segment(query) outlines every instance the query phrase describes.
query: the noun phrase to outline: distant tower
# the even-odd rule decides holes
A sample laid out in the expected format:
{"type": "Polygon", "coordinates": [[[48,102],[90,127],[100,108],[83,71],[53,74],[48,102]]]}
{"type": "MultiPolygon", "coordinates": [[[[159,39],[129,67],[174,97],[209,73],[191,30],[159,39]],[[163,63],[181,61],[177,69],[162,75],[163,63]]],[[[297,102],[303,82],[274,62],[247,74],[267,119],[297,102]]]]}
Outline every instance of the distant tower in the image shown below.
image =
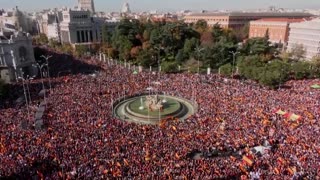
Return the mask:
{"type": "Polygon", "coordinates": [[[129,3],[126,2],[126,4],[125,2],[122,8],[121,13],[126,14],[130,14],[131,12],[130,8],[129,3]]]}
{"type": "Polygon", "coordinates": [[[84,10],[88,10],[93,14],[95,13],[94,0],[78,0],[78,6],[79,8],[84,10]]]}

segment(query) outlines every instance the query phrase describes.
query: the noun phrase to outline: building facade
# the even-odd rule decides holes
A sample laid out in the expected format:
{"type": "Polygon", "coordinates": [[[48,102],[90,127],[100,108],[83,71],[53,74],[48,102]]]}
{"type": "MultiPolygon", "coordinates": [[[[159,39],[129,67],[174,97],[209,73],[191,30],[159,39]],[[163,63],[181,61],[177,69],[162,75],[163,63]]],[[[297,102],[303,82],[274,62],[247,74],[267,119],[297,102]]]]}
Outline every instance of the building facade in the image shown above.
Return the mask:
{"type": "Polygon", "coordinates": [[[285,44],[288,42],[289,30],[289,24],[295,22],[300,22],[304,20],[302,18],[298,19],[278,18],[264,18],[266,19],[262,19],[254,21],[250,21],[249,26],[249,38],[260,37],[264,37],[268,32],[269,40],[270,42],[274,43],[278,43],[285,44]]]}
{"type": "Polygon", "coordinates": [[[33,33],[33,23],[32,19],[18,9],[18,7],[17,7],[13,9],[5,12],[0,15],[0,28],[9,29],[11,29],[15,31],[22,31],[30,33],[33,33]]]}
{"type": "Polygon", "coordinates": [[[100,42],[101,40],[101,33],[102,23],[99,22],[94,20],[89,11],[77,10],[72,10],[68,10],[63,12],[63,20],[60,24],[60,28],[61,40],[62,43],[81,44],[86,44],[96,42],[100,42]]]}
{"type": "Polygon", "coordinates": [[[290,13],[270,12],[252,13],[242,12],[232,12],[228,13],[204,13],[194,14],[188,15],[184,17],[184,21],[187,23],[195,23],[199,20],[205,20],[210,28],[216,24],[218,24],[223,28],[239,29],[243,27],[251,21],[266,18],[291,18],[289,19],[306,18],[310,17],[313,15],[306,13],[290,13]]]}
{"type": "Polygon", "coordinates": [[[32,43],[32,38],[30,34],[26,33],[17,32],[11,33],[13,32],[7,33],[2,31],[0,34],[0,79],[1,79],[8,83],[11,82],[16,81],[19,76],[25,75],[33,76],[37,74],[37,69],[32,66],[35,62],[34,53],[32,43]]]}
{"type": "Polygon", "coordinates": [[[83,10],[87,10],[91,12],[93,14],[95,13],[94,0],[78,0],[78,7],[83,10]]]}
{"type": "Polygon", "coordinates": [[[290,52],[298,45],[302,45],[305,51],[305,55],[304,55],[306,59],[311,59],[315,57],[320,57],[320,18],[319,18],[308,21],[297,23],[291,23],[290,26],[289,37],[287,51],[290,52]]]}

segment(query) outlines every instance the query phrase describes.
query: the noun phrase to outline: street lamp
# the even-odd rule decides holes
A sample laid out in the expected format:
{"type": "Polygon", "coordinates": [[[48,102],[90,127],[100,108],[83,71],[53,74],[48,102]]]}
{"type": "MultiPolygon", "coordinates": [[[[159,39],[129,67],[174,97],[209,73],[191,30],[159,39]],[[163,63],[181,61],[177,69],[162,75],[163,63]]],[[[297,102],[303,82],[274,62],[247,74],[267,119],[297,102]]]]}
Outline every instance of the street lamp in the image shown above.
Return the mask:
{"type": "Polygon", "coordinates": [[[50,92],[52,90],[51,86],[50,73],[49,68],[49,64],[48,59],[52,57],[53,56],[47,56],[49,55],[45,56],[44,55],[40,56],[46,60],[47,72],[48,72],[49,84],[50,92]]]}
{"type": "Polygon", "coordinates": [[[160,75],[161,69],[160,62],[161,64],[160,60],[161,62],[160,57],[160,52],[163,48],[159,46],[160,47],[154,47],[157,51],[158,49],[158,66],[159,70],[158,68],[159,72],[159,81],[160,79],[160,75]]]}
{"type": "Polygon", "coordinates": [[[233,55],[233,59],[232,70],[232,79],[234,76],[234,68],[235,62],[235,58],[237,54],[240,54],[240,52],[230,51],[228,52],[231,53],[233,55]]]}
{"type": "Polygon", "coordinates": [[[40,72],[40,74],[42,85],[42,89],[44,92],[44,100],[46,104],[46,90],[44,84],[44,80],[42,74],[42,70],[45,65],[46,67],[46,64],[39,65],[41,64],[37,63],[35,64],[33,64],[33,66],[39,68],[40,72]]]}
{"type": "Polygon", "coordinates": [[[28,121],[30,117],[29,106],[27,95],[25,86],[24,81],[26,80],[22,77],[18,77],[17,80],[22,80],[23,88],[25,99],[27,109],[28,119],[28,121]]]}
{"type": "Polygon", "coordinates": [[[198,45],[195,49],[196,52],[198,57],[197,56],[198,64],[198,74],[200,74],[200,60],[199,62],[200,58],[200,54],[204,49],[205,48],[200,48],[198,45]]]}

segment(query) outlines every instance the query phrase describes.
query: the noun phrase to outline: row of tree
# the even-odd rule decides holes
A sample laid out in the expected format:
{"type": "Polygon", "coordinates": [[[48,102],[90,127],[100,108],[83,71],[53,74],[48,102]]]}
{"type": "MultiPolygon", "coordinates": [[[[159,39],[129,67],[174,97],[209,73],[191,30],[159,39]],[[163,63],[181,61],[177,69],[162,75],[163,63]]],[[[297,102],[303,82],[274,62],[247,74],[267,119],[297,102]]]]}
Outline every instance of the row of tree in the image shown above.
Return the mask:
{"type": "Polygon", "coordinates": [[[203,71],[209,67],[217,72],[219,68],[224,75],[232,75],[237,67],[240,77],[256,80],[263,84],[274,87],[289,79],[296,79],[317,77],[319,73],[318,60],[311,63],[297,61],[302,59],[304,52],[303,47],[297,46],[289,53],[280,53],[281,46],[270,44],[268,30],[265,37],[248,39],[248,25],[238,30],[223,29],[217,24],[210,28],[205,21],[201,20],[194,24],[187,24],[183,22],[159,22],[141,21],[133,19],[122,19],[114,31],[107,26],[103,26],[102,31],[102,40],[101,44],[95,44],[91,47],[83,46],[78,46],[73,50],[70,44],[60,44],[55,41],[47,40],[43,35],[39,36],[37,42],[49,44],[49,46],[64,52],[80,56],[88,54],[94,54],[98,52],[104,52],[108,57],[128,62],[146,67],[157,67],[161,65],[163,71],[168,72],[177,72],[180,66],[182,70],[189,70],[194,72],[203,71]]]}

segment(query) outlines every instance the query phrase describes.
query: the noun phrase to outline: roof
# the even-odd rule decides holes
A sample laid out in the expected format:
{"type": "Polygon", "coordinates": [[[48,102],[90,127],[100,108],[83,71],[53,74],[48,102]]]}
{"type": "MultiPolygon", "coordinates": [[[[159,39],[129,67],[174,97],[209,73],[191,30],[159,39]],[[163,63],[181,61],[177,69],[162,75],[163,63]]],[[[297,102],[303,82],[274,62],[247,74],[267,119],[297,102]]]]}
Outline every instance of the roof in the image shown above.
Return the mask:
{"type": "Polygon", "coordinates": [[[187,16],[228,16],[239,17],[243,16],[256,17],[312,17],[313,15],[308,13],[296,12],[231,12],[227,13],[197,13],[189,15],[187,16]]]}
{"type": "Polygon", "coordinates": [[[320,28],[320,18],[316,18],[309,21],[306,21],[302,22],[292,23],[290,24],[290,28],[300,28],[315,29],[319,30],[320,28]]]}
{"type": "Polygon", "coordinates": [[[255,20],[255,22],[263,22],[261,21],[266,22],[287,22],[291,23],[296,22],[301,22],[305,20],[305,18],[293,18],[295,19],[289,18],[261,18],[263,19],[255,20]]]}

